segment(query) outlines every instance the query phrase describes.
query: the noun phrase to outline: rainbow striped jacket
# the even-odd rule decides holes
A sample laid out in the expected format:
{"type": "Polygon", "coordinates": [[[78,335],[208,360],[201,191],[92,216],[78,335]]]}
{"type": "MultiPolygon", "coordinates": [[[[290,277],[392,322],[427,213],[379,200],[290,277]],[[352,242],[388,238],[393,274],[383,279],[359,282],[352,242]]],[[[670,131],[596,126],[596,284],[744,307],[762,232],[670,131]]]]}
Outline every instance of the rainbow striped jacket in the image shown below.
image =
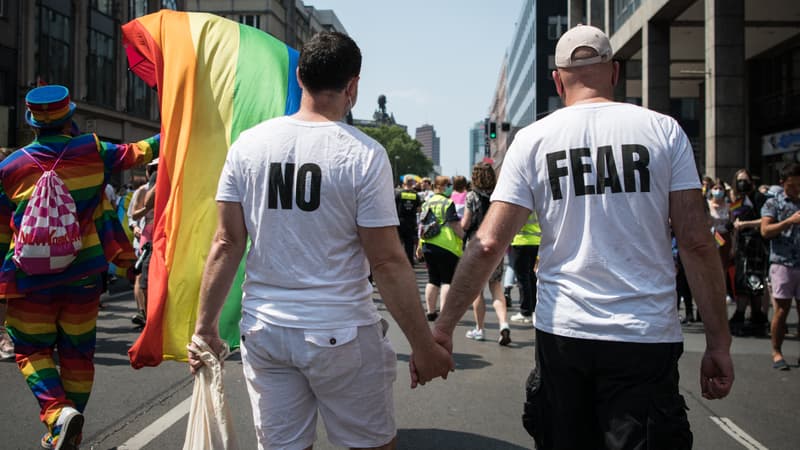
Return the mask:
{"type": "Polygon", "coordinates": [[[13,153],[0,163],[0,254],[3,258],[0,268],[0,298],[12,298],[19,297],[30,291],[61,285],[108,270],[108,262],[128,255],[131,250],[126,236],[104,194],[104,189],[113,174],[149,162],[158,155],[160,135],[130,144],[116,144],[100,141],[95,134],[85,134],[73,137],[68,135],[42,135],[24,148],[46,168],[50,168],[69,143],[68,153],[64,155],[56,168],[56,172],[66,185],[75,201],[81,230],[83,247],[74,262],[64,271],[57,274],[39,275],[28,275],[18,269],[12,259],[14,237],[19,229],[22,217],[35,185],[42,173],[41,169],[23,152],[19,151],[13,153]]]}

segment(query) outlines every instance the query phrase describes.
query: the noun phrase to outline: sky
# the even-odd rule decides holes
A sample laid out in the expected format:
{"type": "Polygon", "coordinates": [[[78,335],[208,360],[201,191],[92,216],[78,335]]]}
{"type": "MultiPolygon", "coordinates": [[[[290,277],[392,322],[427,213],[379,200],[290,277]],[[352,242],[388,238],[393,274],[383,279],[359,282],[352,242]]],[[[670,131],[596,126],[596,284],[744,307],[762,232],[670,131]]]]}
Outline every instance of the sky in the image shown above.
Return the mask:
{"type": "Polygon", "coordinates": [[[424,124],[432,124],[440,140],[440,161],[443,175],[470,175],[469,158],[469,129],[487,116],[497,84],[503,58],[509,47],[522,6],[522,0],[403,0],[304,0],[305,4],[316,8],[333,10],[348,33],[360,47],[363,57],[358,100],[353,112],[356,119],[370,119],[378,107],[377,100],[381,93],[387,97],[387,112],[392,113],[398,123],[407,126],[409,134],[414,137],[416,128],[424,124]]]}

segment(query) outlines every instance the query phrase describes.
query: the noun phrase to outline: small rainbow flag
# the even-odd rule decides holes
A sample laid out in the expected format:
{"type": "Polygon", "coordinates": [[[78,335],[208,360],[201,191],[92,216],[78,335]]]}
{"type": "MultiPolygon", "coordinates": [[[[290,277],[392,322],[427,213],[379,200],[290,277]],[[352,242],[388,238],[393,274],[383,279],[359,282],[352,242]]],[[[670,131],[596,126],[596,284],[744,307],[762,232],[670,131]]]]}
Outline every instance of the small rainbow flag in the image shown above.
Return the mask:
{"type": "Polygon", "coordinates": [[[718,247],[723,247],[726,243],[726,241],[723,237],[718,231],[714,231],[714,237],[718,247]]]}
{"type": "MultiPolygon", "coordinates": [[[[215,197],[218,179],[229,148],[242,131],[270,118],[293,113],[298,109],[301,92],[295,76],[298,53],[275,38],[259,30],[210,14],[164,10],[132,20],[121,28],[131,70],[158,91],[162,119],[161,146],[156,191],[153,249],[149,275],[147,323],[140,337],[128,352],[133,368],[158,365],[163,359],[186,360],[186,347],[194,331],[201,276],[216,225],[216,208],[215,197]]],[[[236,280],[223,310],[220,322],[220,334],[233,348],[239,345],[238,321],[240,316],[244,262],[241,262],[236,280]]]]}

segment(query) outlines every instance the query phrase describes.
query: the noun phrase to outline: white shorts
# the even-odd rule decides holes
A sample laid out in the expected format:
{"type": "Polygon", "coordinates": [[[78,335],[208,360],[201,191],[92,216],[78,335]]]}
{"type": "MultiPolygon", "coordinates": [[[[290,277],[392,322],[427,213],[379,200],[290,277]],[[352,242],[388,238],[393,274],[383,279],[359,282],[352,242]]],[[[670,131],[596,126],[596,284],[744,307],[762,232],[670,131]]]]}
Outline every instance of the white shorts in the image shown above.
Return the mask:
{"type": "Polygon", "coordinates": [[[396,378],[396,355],[384,331],[385,320],[372,325],[331,330],[316,330],[282,327],[263,322],[245,313],[240,324],[242,336],[241,347],[243,367],[252,406],[259,449],[304,449],[315,443],[317,410],[322,417],[330,442],[336,446],[362,448],[377,447],[388,444],[396,435],[392,385],[396,378]]]}

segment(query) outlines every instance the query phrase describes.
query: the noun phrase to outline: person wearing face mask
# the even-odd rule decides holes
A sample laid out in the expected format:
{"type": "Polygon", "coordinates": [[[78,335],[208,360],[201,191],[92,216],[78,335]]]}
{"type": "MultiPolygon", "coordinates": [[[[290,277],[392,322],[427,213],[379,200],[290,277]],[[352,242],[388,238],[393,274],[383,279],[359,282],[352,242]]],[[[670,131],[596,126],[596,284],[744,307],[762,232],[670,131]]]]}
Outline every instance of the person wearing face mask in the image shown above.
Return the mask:
{"type": "Polygon", "coordinates": [[[768,305],[764,300],[764,295],[767,266],[767,251],[759,231],[761,222],[760,211],[766,200],[765,196],[756,190],[751,175],[747,169],[739,169],[733,179],[732,200],[730,206],[730,216],[733,223],[733,246],[731,250],[733,262],[735,268],[734,287],[736,302],[736,310],[729,323],[732,333],[739,335],[751,334],[762,335],[766,334],[767,318],[766,312],[768,305]],[[745,314],[748,304],[751,309],[749,322],[745,322],[745,314]]]}
{"type": "Polygon", "coordinates": [[[721,262],[726,278],[728,295],[730,298],[731,290],[730,281],[727,275],[731,262],[731,250],[732,246],[731,237],[732,225],[731,221],[729,204],[725,194],[726,190],[724,182],[717,178],[711,188],[708,202],[709,212],[712,222],[712,232],[717,242],[721,262]]]}

